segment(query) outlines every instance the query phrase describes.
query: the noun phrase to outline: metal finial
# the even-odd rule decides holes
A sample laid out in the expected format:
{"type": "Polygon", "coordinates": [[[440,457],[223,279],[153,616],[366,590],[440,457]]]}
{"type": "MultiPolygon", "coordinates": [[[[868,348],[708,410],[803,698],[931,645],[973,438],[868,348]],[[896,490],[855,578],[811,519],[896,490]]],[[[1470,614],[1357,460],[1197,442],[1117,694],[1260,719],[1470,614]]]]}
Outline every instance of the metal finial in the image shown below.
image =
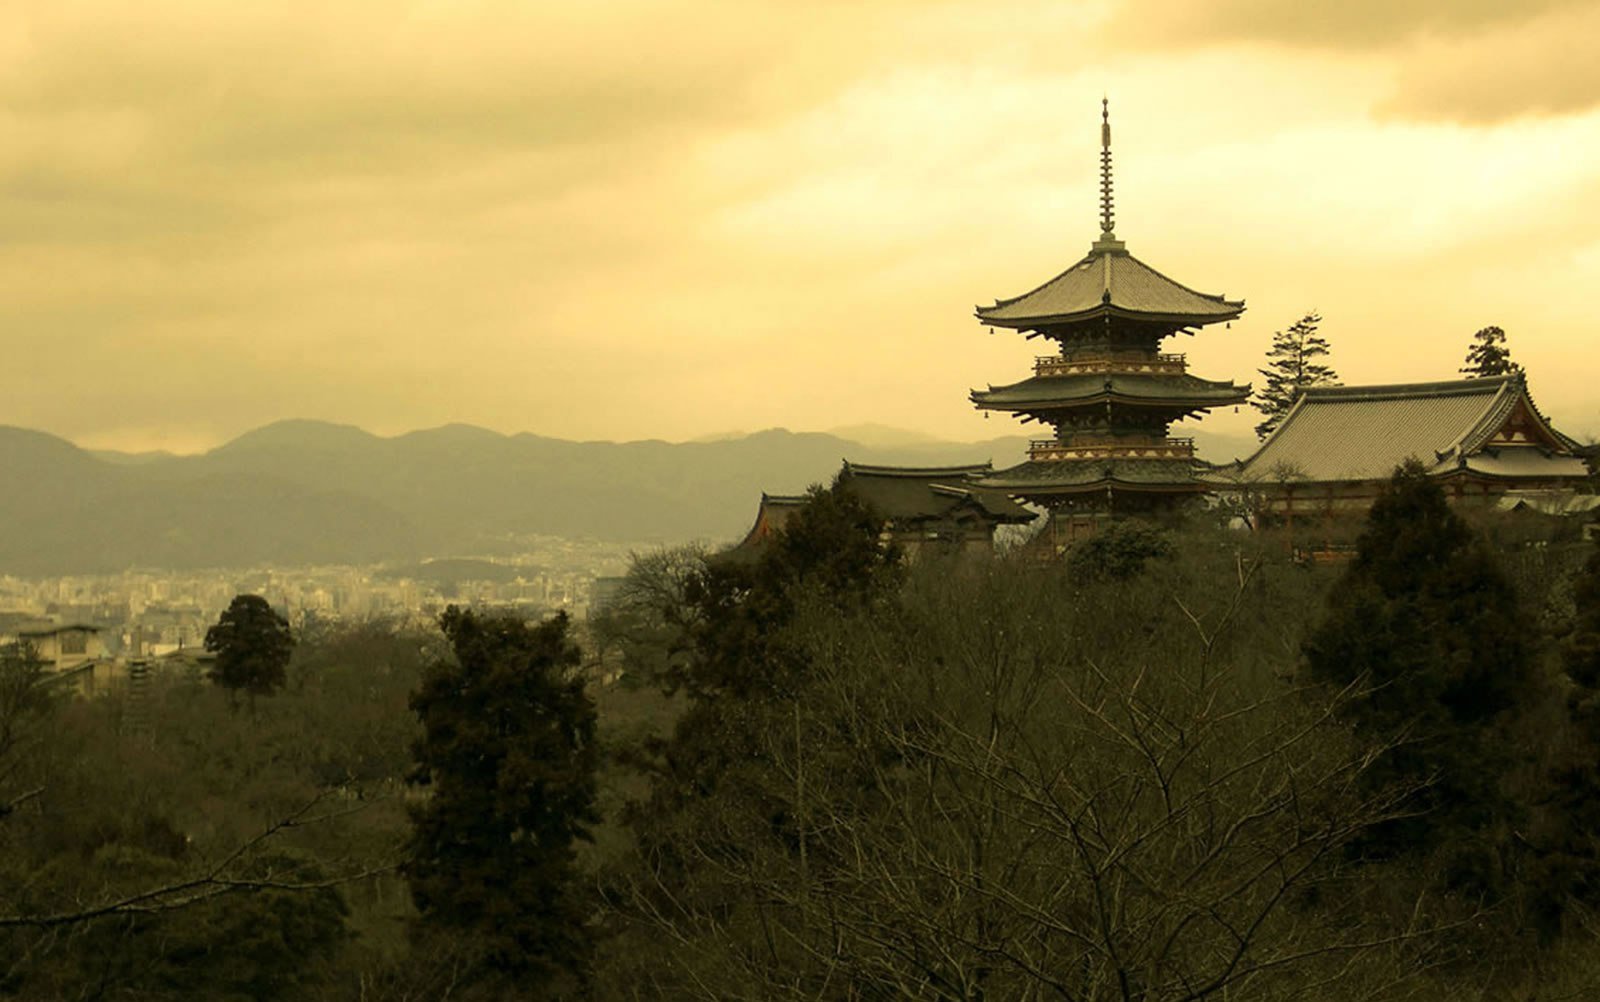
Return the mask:
{"type": "Polygon", "coordinates": [[[1113,186],[1112,172],[1111,133],[1109,118],[1108,99],[1103,97],[1102,104],[1101,194],[1101,217],[1102,239],[1114,239],[1113,186]]]}

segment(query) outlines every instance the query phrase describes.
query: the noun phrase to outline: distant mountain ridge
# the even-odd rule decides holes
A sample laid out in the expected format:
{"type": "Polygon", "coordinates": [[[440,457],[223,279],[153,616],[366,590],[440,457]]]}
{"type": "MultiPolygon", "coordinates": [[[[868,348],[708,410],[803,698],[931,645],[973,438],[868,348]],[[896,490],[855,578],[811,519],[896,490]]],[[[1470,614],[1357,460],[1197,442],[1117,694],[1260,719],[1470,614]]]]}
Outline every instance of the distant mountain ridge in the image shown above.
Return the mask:
{"type": "Polygon", "coordinates": [[[1015,461],[1026,446],[1022,438],[899,449],[870,448],[832,435],[771,430],[716,442],[576,442],[527,434],[509,435],[457,424],[384,438],[348,425],[294,419],[258,428],[204,454],[185,456],[155,453],[97,455],[44,432],[0,426],[0,465],[10,476],[0,499],[0,574],[32,575],[107,572],[136,567],[168,569],[414,560],[425,556],[504,552],[521,536],[538,534],[639,542],[735,539],[753,518],[760,491],[792,493],[831,479],[843,457],[877,463],[1015,461]]]}
{"type": "Polygon", "coordinates": [[[866,463],[937,465],[992,461],[1000,467],[1022,460],[1028,439],[1015,435],[973,443],[950,443],[875,425],[863,428],[881,444],[865,444],[835,435],[775,429],[710,441],[581,442],[453,424],[384,438],[350,425],[291,419],[252,430],[202,455],[155,453],[97,455],[44,432],[0,426],[0,467],[9,473],[7,489],[0,492],[0,574],[35,575],[116,571],[133,567],[179,569],[277,564],[358,563],[514,550],[518,538],[535,534],[645,543],[735,539],[748,527],[761,492],[794,493],[832,478],[844,458],[866,463]]]}

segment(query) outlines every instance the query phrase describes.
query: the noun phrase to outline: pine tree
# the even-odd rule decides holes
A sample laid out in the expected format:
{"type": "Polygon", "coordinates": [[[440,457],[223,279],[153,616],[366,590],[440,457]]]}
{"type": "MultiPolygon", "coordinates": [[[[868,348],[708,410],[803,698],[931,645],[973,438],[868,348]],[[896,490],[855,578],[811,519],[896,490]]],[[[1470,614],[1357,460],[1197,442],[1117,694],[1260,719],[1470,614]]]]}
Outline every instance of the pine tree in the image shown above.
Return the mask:
{"type": "Polygon", "coordinates": [[[1264,414],[1264,420],[1254,428],[1259,438],[1265,438],[1281,421],[1288,412],[1297,394],[1304,388],[1322,385],[1339,386],[1339,375],[1329,366],[1316,360],[1329,354],[1328,341],[1316,333],[1322,319],[1317,313],[1309,313],[1288,328],[1274,333],[1272,346],[1267,355],[1268,367],[1257,371],[1267,379],[1265,385],[1257,394],[1253,405],[1264,414]]]}
{"type": "Polygon", "coordinates": [[[1303,647],[1308,669],[1317,680],[1355,693],[1346,715],[1356,732],[1383,750],[1366,776],[1374,786],[1414,790],[1407,805],[1415,814],[1384,825],[1364,847],[1378,856],[1424,855],[1447,844],[1452,854],[1446,862],[1454,885],[1488,892],[1500,875],[1493,834],[1514,810],[1497,785],[1516,755],[1499,730],[1536,688],[1529,627],[1512,586],[1475,532],[1449,506],[1441,489],[1414,460],[1397,471],[1371,509],[1353,563],[1331,591],[1325,618],[1303,647]]]}
{"type": "Polygon", "coordinates": [[[1506,334],[1499,326],[1488,326],[1476,332],[1466,357],[1465,364],[1459,371],[1471,378],[1488,377],[1506,375],[1521,371],[1521,366],[1511,360],[1509,349],[1505,346],[1506,334]]]}
{"type": "Polygon", "coordinates": [[[416,763],[410,782],[431,788],[431,797],[412,808],[411,858],[404,868],[420,915],[420,932],[452,934],[472,946],[476,962],[469,974],[535,998],[581,990],[590,965],[591,939],[574,842],[591,840],[591,828],[599,819],[595,806],[598,754],[595,707],[575,671],[581,656],[568,637],[569,619],[562,613],[533,628],[515,618],[482,616],[451,606],[439,620],[455,656],[430,666],[410,702],[425,731],[413,748],[416,763]]]}

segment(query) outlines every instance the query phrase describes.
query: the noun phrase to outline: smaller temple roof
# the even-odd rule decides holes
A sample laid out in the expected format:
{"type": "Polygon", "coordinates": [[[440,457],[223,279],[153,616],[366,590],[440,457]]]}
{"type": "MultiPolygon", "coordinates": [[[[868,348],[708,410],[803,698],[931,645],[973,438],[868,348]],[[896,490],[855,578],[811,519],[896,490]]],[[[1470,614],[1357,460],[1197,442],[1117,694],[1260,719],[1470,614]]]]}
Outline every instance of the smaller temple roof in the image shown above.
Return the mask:
{"type": "Polygon", "coordinates": [[[1241,403],[1249,397],[1250,385],[1238,386],[1229,381],[1210,381],[1188,374],[1122,374],[1081,373],[1061,376],[1036,376],[1014,384],[971,391],[971,400],[981,409],[1021,410],[1084,405],[1108,400],[1134,404],[1169,405],[1201,408],[1241,403]]]}
{"type": "Polygon", "coordinates": [[[966,506],[989,521],[1017,524],[1031,521],[1035,514],[1003,494],[979,489],[976,480],[994,472],[990,463],[945,467],[898,467],[858,464],[845,460],[838,480],[891,522],[905,524],[921,521],[936,521],[955,517],[966,506]]]}
{"type": "Polygon", "coordinates": [[[731,550],[740,552],[749,551],[773,533],[782,529],[788,521],[809,499],[807,495],[774,495],[762,492],[756,520],[744,539],[731,550]]]}
{"type": "Polygon", "coordinates": [[[1135,258],[1119,245],[1104,240],[1097,242],[1086,257],[1036,289],[1012,299],[999,300],[991,307],[976,307],[976,316],[983,323],[1012,328],[1029,328],[1078,322],[1106,316],[1197,326],[1234,319],[1244,310],[1244,303],[1196,291],[1169,278],[1135,258]]]}
{"type": "Polygon", "coordinates": [[[1551,427],[1534,406],[1521,372],[1512,375],[1425,383],[1340,387],[1314,387],[1303,391],[1278,427],[1240,468],[1244,480],[1285,478],[1316,482],[1347,482],[1387,478],[1399,464],[1414,456],[1434,475],[1458,470],[1505,478],[1581,478],[1588,472],[1583,460],[1574,453],[1574,443],[1551,427]]]}

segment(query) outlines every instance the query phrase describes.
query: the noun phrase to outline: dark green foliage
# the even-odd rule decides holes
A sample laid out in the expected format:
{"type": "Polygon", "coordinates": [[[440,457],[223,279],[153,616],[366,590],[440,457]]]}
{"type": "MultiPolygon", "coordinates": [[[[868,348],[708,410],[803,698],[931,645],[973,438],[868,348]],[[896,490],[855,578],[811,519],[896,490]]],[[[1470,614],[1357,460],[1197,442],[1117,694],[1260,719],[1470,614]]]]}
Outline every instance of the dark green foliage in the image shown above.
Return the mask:
{"type": "Polygon", "coordinates": [[[1331,367],[1316,360],[1329,354],[1329,343],[1316,333],[1322,319],[1317,313],[1309,313],[1288,328],[1274,333],[1272,345],[1267,355],[1268,367],[1257,371],[1266,379],[1253,404],[1264,415],[1264,419],[1254,430],[1263,439],[1279,424],[1292,406],[1295,396],[1304,388],[1322,385],[1339,386],[1339,377],[1331,367]]]}
{"type": "Polygon", "coordinates": [[[207,632],[204,641],[205,650],[217,654],[215,666],[208,671],[208,678],[228,691],[232,700],[241,689],[247,693],[253,706],[255,697],[274,693],[285,684],[287,666],[293,652],[294,640],[287,621],[272,608],[263,597],[255,595],[238,595],[207,632]]]}
{"type": "Polygon", "coordinates": [[[1134,520],[1121,520],[1110,523],[1094,535],[1072,547],[1067,555],[1068,568],[1072,574],[1086,580],[1119,580],[1137,575],[1149,561],[1170,557],[1174,551],[1170,533],[1155,525],[1134,520]]]}
{"type": "MultiPolygon", "coordinates": [[[[877,607],[903,578],[898,551],[881,539],[884,521],[856,495],[836,485],[828,491],[814,486],[805,505],[768,541],[754,560],[715,556],[688,579],[681,651],[667,677],[668,688],[685,696],[687,705],[668,739],[649,742],[637,761],[650,776],[650,796],[629,812],[629,825],[666,898],[687,897],[710,907],[726,895],[725,870],[774,839],[798,852],[787,781],[775,772],[769,746],[774,733],[796,738],[796,710],[807,703],[817,682],[815,665],[794,629],[803,615],[858,615],[877,607]]],[[[808,727],[805,741],[819,745],[818,754],[858,759],[863,753],[839,735],[808,727]]]]}
{"type": "Polygon", "coordinates": [[[49,684],[48,669],[31,645],[23,644],[0,648],[0,823],[19,806],[16,798],[32,796],[31,791],[12,789],[20,770],[22,753],[44,727],[63,694],[60,689],[49,684]]]}
{"type": "Polygon", "coordinates": [[[1560,646],[1565,718],[1564,739],[1552,758],[1548,771],[1545,811],[1534,839],[1538,857],[1529,878],[1533,886],[1535,915],[1547,937],[1555,933],[1573,901],[1591,909],[1600,906],[1600,548],[1592,551],[1573,583],[1574,614],[1571,629],[1560,646]]]}
{"type": "Polygon", "coordinates": [[[1450,509],[1441,489],[1413,462],[1398,470],[1372,508],[1353,563],[1331,591],[1325,619],[1304,646],[1312,677],[1337,689],[1352,689],[1353,699],[1345,715],[1359,734],[1381,751],[1368,781],[1414,790],[1409,801],[1415,816],[1388,824],[1364,847],[1379,856],[1422,854],[1448,844],[1450,857],[1445,863],[1451,884],[1480,892],[1495,892],[1500,874],[1498,841],[1516,812],[1499,783],[1517,761],[1503,728],[1538,688],[1529,628],[1516,594],[1479,537],[1450,509]]]}
{"type": "MultiPolygon", "coordinates": [[[[86,924],[61,943],[45,942],[25,974],[10,986],[36,998],[94,998],[112,990],[111,997],[162,1000],[206,999],[233,1002],[297,999],[319,979],[318,965],[336,954],[346,938],[344,903],[335,889],[308,892],[271,890],[219,896],[173,911],[112,916],[86,924]]],[[[88,859],[72,861],[94,884],[131,891],[181,880],[185,872],[180,861],[123,844],[104,847],[88,859]]],[[[278,853],[257,858],[243,875],[277,881],[315,881],[325,876],[315,863],[297,854],[278,853]]]]}
{"type": "Polygon", "coordinates": [[[413,782],[427,788],[430,796],[412,810],[411,858],[405,869],[419,913],[424,944],[464,935],[475,944],[474,977],[481,982],[502,982],[524,992],[556,993],[582,984],[587,975],[591,948],[585,896],[575,860],[574,842],[587,841],[598,818],[594,807],[598,758],[595,708],[575,670],[580,654],[568,638],[568,618],[562,613],[533,628],[515,618],[483,616],[451,606],[439,620],[455,654],[429,667],[411,703],[425,730],[416,746],[413,782]]]}
{"type": "Polygon", "coordinates": [[[807,501],[769,541],[752,564],[723,558],[707,562],[703,571],[689,580],[685,594],[695,613],[688,638],[693,657],[671,680],[701,703],[724,695],[739,699],[780,697],[791,693],[801,668],[784,645],[780,628],[791,620],[802,596],[819,596],[841,608],[855,607],[897,580],[899,553],[880,540],[885,521],[853,493],[836,486],[828,490],[812,487],[807,501]]]}
{"type": "Polygon", "coordinates": [[[1488,326],[1476,332],[1466,357],[1464,366],[1459,370],[1470,378],[1501,376],[1521,371],[1521,366],[1511,360],[1509,349],[1505,346],[1506,332],[1498,326],[1488,326]]]}

